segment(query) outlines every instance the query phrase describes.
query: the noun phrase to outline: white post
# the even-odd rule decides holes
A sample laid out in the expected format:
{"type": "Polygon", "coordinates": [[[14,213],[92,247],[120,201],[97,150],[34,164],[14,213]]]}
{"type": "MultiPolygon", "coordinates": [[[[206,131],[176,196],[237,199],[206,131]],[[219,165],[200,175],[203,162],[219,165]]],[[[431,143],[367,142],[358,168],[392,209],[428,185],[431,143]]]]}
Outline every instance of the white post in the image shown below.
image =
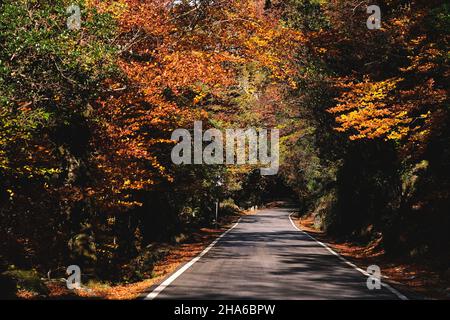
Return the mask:
{"type": "Polygon", "coordinates": [[[217,230],[218,224],[218,213],[219,205],[219,201],[216,201],[216,210],[215,214],[216,228],[217,230]]]}

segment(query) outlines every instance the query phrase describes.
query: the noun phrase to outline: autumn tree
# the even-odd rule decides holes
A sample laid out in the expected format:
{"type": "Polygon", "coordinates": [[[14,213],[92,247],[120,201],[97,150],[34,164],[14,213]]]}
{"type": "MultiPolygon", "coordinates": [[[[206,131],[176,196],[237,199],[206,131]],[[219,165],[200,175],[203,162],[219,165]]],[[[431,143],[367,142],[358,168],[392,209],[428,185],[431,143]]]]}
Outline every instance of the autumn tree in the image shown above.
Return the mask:
{"type": "MultiPolygon", "coordinates": [[[[302,57],[299,67],[299,91],[293,96],[296,103],[285,119],[291,118],[291,134],[286,137],[289,161],[282,169],[287,178],[297,189],[301,199],[308,199],[305,211],[314,213],[319,225],[344,236],[360,236],[369,240],[378,233],[365,230],[376,230],[383,234],[386,247],[400,249],[404,252],[418,246],[423,235],[418,226],[426,224],[429,230],[439,229],[448,222],[444,212],[448,206],[448,169],[448,162],[445,158],[448,148],[443,141],[448,135],[447,121],[448,117],[448,32],[441,28],[448,25],[448,6],[438,1],[423,2],[415,1],[383,1],[379,3],[382,14],[381,30],[369,30],[366,26],[368,2],[342,1],[319,2],[307,1],[287,1],[286,18],[290,24],[304,31],[307,45],[299,52],[302,57]],[[432,222],[423,220],[419,212],[432,212],[432,222]],[[303,16],[308,16],[313,22],[304,23],[303,16]]],[[[442,247],[436,237],[429,236],[430,241],[421,245],[434,250],[442,247]]]]}
{"type": "Polygon", "coordinates": [[[115,51],[109,40],[114,32],[114,23],[109,15],[98,13],[95,9],[82,6],[84,23],[81,30],[69,30],[66,26],[67,1],[3,1],[1,5],[0,22],[0,137],[1,215],[2,253],[7,261],[20,265],[28,265],[37,259],[47,267],[69,255],[67,244],[71,236],[78,233],[84,222],[83,213],[76,209],[84,198],[83,188],[87,185],[89,151],[90,127],[93,122],[90,102],[108,90],[101,83],[114,73],[114,59],[115,51]]]}
{"type": "MultiPolygon", "coordinates": [[[[153,255],[144,248],[153,241],[170,240],[190,223],[210,223],[214,203],[218,197],[231,196],[227,185],[218,186],[217,180],[232,182],[234,175],[226,168],[218,166],[173,166],[169,154],[174,144],[169,138],[175,128],[190,128],[195,120],[204,120],[204,127],[225,126],[240,118],[223,120],[222,111],[228,108],[236,115],[246,94],[240,89],[247,69],[264,76],[256,89],[273,98],[270,108],[274,108],[281,83],[293,87],[295,47],[302,39],[299,33],[282,24],[277,13],[265,10],[263,2],[245,1],[81,1],[81,30],[69,30],[66,25],[68,1],[55,1],[3,1],[0,19],[1,40],[0,69],[1,92],[0,149],[2,184],[1,226],[7,238],[3,243],[10,249],[2,248],[7,261],[16,264],[19,257],[38,267],[40,271],[61,270],[66,263],[75,262],[87,270],[104,278],[131,280],[151,272],[153,255]]],[[[261,109],[269,103],[260,99],[261,109]]]]}

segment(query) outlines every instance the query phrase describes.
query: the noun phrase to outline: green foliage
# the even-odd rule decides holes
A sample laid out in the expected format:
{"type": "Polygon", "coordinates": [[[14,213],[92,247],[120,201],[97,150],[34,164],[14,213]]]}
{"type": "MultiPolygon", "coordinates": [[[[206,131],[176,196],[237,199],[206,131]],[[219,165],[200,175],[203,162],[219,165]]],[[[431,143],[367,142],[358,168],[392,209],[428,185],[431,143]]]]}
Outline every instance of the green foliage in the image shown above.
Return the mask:
{"type": "MultiPolygon", "coordinates": [[[[2,266],[14,263],[20,269],[8,270],[6,276],[25,288],[41,293],[39,274],[52,270],[64,270],[68,264],[78,264],[91,276],[112,281],[134,281],[151,276],[154,264],[166,254],[155,243],[177,243],[185,241],[193,228],[212,224],[217,200],[221,203],[220,217],[275,200],[294,191],[302,214],[312,213],[317,227],[341,236],[367,240],[382,233],[386,249],[391,252],[396,250],[419,257],[448,249],[450,170],[448,80],[448,55],[449,5],[431,2],[419,5],[420,15],[414,16],[403,1],[383,1],[383,30],[369,31],[365,26],[365,2],[309,0],[266,1],[267,24],[259,25],[257,15],[235,20],[236,10],[246,9],[242,1],[228,2],[217,8],[202,0],[201,9],[193,10],[190,1],[185,1],[167,15],[179,14],[181,18],[173,23],[160,14],[148,22],[137,12],[129,11],[129,21],[100,1],[91,6],[81,0],[82,25],[80,30],[68,30],[66,9],[72,1],[58,0],[3,0],[0,5],[0,253],[2,266]],[[207,127],[278,127],[281,131],[281,164],[279,177],[264,177],[252,166],[173,165],[170,158],[171,144],[167,143],[174,125],[191,125],[194,118],[210,120],[207,127]],[[402,77],[397,87],[389,92],[392,108],[399,108],[411,117],[411,136],[388,142],[379,135],[372,139],[363,131],[357,141],[351,141],[347,132],[336,131],[336,116],[328,112],[342,96],[350,100],[359,94],[349,94],[362,83],[382,83],[402,77]],[[282,29],[272,17],[272,8],[284,18],[282,29]],[[286,79],[277,72],[285,66],[291,68],[286,79]],[[221,21],[213,25],[217,33],[209,34],[212,21],[221,21]],[[222,22],[222,14],[229,14],[230,19],[222,22]],[[290,53],[274,55],[281,48],[290,53]],[[295,56],[287,49],[297,49],[295,56]]],[[[158,1],[127,1],[118,3],[119,8],[130,6],[159,14],[158,1]]],[[[350,106],[365,115],[364,104],[348,100],[350,106]]],[[[371,114],[375,120],[393,120],[384,114],[371,114]]]]}
{"type": "Polygon", "coordinates": [[[324,6],[325,0],[290,0],[286,2],[287,9],[284,12],[284,17],[288,25],[294,28],[306,31],[317,31],[323,28],[327,28],[332,22],[324,13],[324,6]]]}
{"type": "Polygon", "coordinates": [[[220,204],[219,215],[222,216],[235,215],[239,213],[241,211],[239,207],[235,204],[234,199],[230,198],[223,200],[220,204]]]}

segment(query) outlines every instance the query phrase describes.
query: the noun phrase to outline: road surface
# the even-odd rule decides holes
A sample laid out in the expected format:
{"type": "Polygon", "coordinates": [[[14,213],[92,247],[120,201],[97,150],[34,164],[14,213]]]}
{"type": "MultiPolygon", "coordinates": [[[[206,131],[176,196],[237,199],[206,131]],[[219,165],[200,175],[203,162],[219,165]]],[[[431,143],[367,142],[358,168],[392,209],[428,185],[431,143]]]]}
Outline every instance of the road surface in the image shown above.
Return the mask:
{"type": "Polygon", "coordinates": [[[162,285],[146,298],[167,299],[328,299],[398,299],[398,296],[383,286],[381,290],[369,290],[366,285],[367,277],[341,260],[306,234],[296,229],[289,219],[290,209],[286,208],[262,209],[257,214],[244,216],[238,224],[218,241],[207,253],[183,272],[169,284],[162,285]]]}

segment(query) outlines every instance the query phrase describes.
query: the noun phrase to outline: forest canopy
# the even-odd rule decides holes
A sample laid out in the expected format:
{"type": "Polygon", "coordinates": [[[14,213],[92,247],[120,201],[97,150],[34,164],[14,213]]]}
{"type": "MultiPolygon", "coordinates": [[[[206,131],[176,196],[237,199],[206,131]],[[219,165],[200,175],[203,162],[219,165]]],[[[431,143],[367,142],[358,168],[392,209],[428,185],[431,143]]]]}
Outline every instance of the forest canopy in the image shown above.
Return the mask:
{"type": "MultiPolygon", "coordinates": [[[[377,237],[388,253],[405,256],[448,256],[450,244],[450,210],[449,51],[450,5],[442,1],[381,0],[376,3],[381,9],[381,29],[367,29],[369,1],[337,0],[175,0],[79,0],[81,28],[67,28],[69,0],[3,0],[0,6],[0,273],[10,268],[33,269],[42,274],[64,270],[67,265],[77,264],[105,281],[133,281],[150,275],[153,256],[147,254],[151,244],[171,241],[191,227],[212,224],[216,200],[244,209],[287,195],[299,205],[301,214],[312,215],[317,227],[340,237],[369,242],[377,237]],[[175,165],[170,157],[174,142],[170,135],[177,127],[192,130],[194,121],[202,121],[206,128],[279,128],[281,156],[279,175],[272,177],[260,177],[256,166],[205,165],[175,165]]],[[[439,268],[448,269],[450,261],[444,259],[439,268]]]]}

